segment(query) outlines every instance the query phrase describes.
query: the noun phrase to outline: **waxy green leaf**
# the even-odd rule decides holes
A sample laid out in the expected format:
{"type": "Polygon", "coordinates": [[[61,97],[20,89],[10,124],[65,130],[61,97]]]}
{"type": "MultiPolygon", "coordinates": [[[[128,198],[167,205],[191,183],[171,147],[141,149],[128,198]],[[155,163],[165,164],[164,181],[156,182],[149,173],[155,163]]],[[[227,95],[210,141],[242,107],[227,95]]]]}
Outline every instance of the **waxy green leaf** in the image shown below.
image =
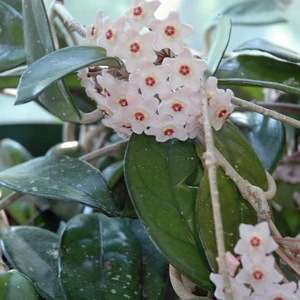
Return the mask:
{"type": "Polygon", "coordinates": [[[207,57],[207,63],[208,67],[206,72],[205,73],[205,77],[207,78],[210,76],[214,75],[220,63],[227,48],[230,39],[231,29],[231,21],[229,17],[225,15],[219,17],[215,35],[214,40],[211,46],[210,47],[207,57]]]}
{"type": "Polygon", "coordinates": [[[13,190],[28,194],[34,195],[47,198],[68,201],[75,201],[87,205],[104,212],[108,215],[115,216],[120,214],[119,210],[115,203],[110,190],[100,171],[83,161],[65,156],[52,156],[37,158],[4,171],[0,172],[0,184],[13,190]]]}
{"type": "Polygon", "coordinates": [[[44,56],[28,67],[21,77],[17,96],[16,103],[23,103],[33,99],[48,87],[52,83],[75,71],[92,64],[104,65],[107,66],[120,67],[120,62],[115,58],[107,58],[105,49],[99,47],[83,46],[74,46],[61,49],[44,56]]]}
{"type": "MultiPolygon", "coordinates": [[[[27,60],[27,64],[30,65],[43,56],[55,50],[53,42],[46,12],[43,1],[31,0],[22,1],[23,19],[23,26],[25,46],[27,60]]],[[[78,122],[81,118],[81,114],[74,103],[68,90],[63,81],[59,80],[47,88],[43,93],[39,95],[39,101],[52,113],[64,121],[73,122],[78,122]]],[[[52,65],[55,69],[58,65],[52,65]]],[[[18,100],[15,104],[21,104],[18,100]]],[[[51,63],[46,68],[50,68],[51,63]]],[[[41,70],[37,70],[38,74],[41,70]]],[[[18,95],[23,99],[23,96],[18,95]]]]}
{"type": "Polygon", "coordinates": [[[17,226],[15,227],[6,227],[2,232],[2,247],[6,258],[13,267],[24,274],[32,280],[39,293],[46,299],[57,300],[64,299],[58,279],[58,253],[59,239],[58,235],[46,230],[40,228],[29,226],[17,226]]]}
{"type": "Polygon", "coordinates": [[[22,26],[22,16],[12,7],[4,2],[0,1],[0,58],[0,72],[9,69],[13,68],[25,62],[24,42],[22,26]]]}
{"type": "Polygon", "coordinates": [[[234,51],[237,52],[245,51],[250,50],[257,50],[262,52],[266,52],[278,58],[292,62],[296,63],[300,63],[300,54],[287,48],[277,44],[272,43],[266,40],[258,38],[251,40],[244,43],[235,49],[234,51]]]}
{"type": "Polygon", "coordinates": [[[268,87],[284,91],[293,94],[300,95],[300,68],[298,65],[280,61],[270,57],[249,55],[241,55],[229,58],[222,61],[215,75],[218,79],[219,85],[226,86],[247,86],[268,87]]]}
{"type": "Polygon", "coordinates": [[[134,234],[126,224],[124,220],[109,218],[101,214],[92,214],[90,215],[78,215],[69,221],[61,237],[59,265],[60,265],[60,281],[67,299],[83,299],[87,297],[90,299],[141,299],[140,272],[140,266],[141,262],[139,245],[134,234]]]}
{"type": "Polygon", "coordinates": [[[283,155],[285,151],[286,144],[285,133],[285,129],[283,123],[271,118],[266,117],[260,114],[253,112],[247,112],[243,113],[233,113],[230,119],[241,131],[251,145],[255,152],[259,158],[265,170],[272,174],[275,170],[281,160],[283,155]]]}
{"type": "Polygon", "coordinates": [[[31,300],[39,300],[40,298],[33,284],[28,277],[21,273],[15,270],[10,271],[5,273],[0,274],[0,283],[1,299],[10,300],[22,299],[31,300]]]}
{"type": "Polygon", "coordinates": [[[155,243],[173,266],[203,289],[211,290],[214,287],[209,279],[210,269],[205,254],[198,236],[195,217],[195,202],[197,189],[188,186],[184,183],[190,175],[195,171],[200,163],[195,152],[193,143],[191,141],[181,142],[175,139],[164,143],[160,143],[156,142],[154,137],[134,134],[130,139],[125,156],[125,178],[128,190],[136,211],[139,217],[147,229],[149,234],[155,243]]]}

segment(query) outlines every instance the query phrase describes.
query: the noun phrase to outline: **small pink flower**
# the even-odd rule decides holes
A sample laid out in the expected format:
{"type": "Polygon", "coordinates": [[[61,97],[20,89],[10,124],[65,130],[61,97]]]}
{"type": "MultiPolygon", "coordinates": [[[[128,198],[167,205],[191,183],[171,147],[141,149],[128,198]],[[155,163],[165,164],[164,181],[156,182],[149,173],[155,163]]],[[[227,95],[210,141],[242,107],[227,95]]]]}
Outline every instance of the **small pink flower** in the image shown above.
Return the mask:
{"type": "Polygon", "coordinates": [[[296,292],[297,286],[295,282],[289,282],[289,283],[278,285],[280,284],[273,284],[268,286],[264,295],[260,295],[255,298],[258,300],[264,300],[268,299],[277,300],[285,300],[300,299],[298,298],[294,298],[293,299],[294,295],[295,290],[296,292]]]}
{"type": "Polygon", "coordinates": [[[140,31],[143,27],[147,27],[149,22],[154,16],[154,14],[157,9],[161,4],[161,2],[156,0],[152,1],[138,0],[134,0],[133,3],[132,7],[124,13],[128,18],[128,21],[131,27],[135,29],[136,31],[140,31]]]}
{"type": "Polygon", "coordinates": [[[275,260],[273,256],[267,256],[256,265],[248,256],[242,256],[242,261],[243,267],[240,271],[235,278],[236,278],[237,282],[251,285],[256,293],[260,294],[264,293],[268,286],[273,283],[278,283],[282,281],[283,276],[274,268],[275,260]]]}
{"type": "MultiPolygon", "coordinates": [[[[240,265],[240,262],[230,253],[232,252],[227,251],[226,254],[226,258],[225,256],[226,262],[226,266],[227,264],[228,271],[231,277],[234,277],[234,275],[238,266],[240,265]]],[[[219,257],[215,260],[217,260],[219,269],[219,273],[222,273],[221,267],[220,265],[220,261],[219,257]]]]}
{"type": "Polygon", "coordinates": [[[167,79],[171,71],[169,66],[165,65],[155,66],[147,57],[143,57],[140,62],[140,68],[129,76],[129,81],[138,85],[142,92],[142,94],[145,99],[149,99],[156,94],[165,92],[169,90],[167,79]]]}
{"type": "Polygon", "coordinates": [[[160,127],[149,127],[151,128],[145,130],[146,135],[153,135],[156,137],[156,141],[160,142],[164,142],[170,139],[175,138],[180,139],[178,140],[184,141],[188,139],[188,136],[183,127],[183,126],[175,122],[175,121],[172,117],[165,115],[161,115],[163,116],[159,116],[160,123],[160,127]]]}
{"type": "Polygon", "coordinates": [[[190,87],[194,92],[198,91],[201,85],[200,79],[203,75],[203,73],[207,68],[206,62],[201,59],[197,59],[193,57],[191,51],[185,47],[182,53],[175,58],[165,58],[163,61],[163,65],[166,64],[170,66],[172,70],[170,78],[170,89],[176,89],[182,86],[190,87]]]}
{"type": "Polygon", "coordinates": [[[118,113],[120,116],[128,120],[128,122],[132,124],[132,130],[136,133],[141,134],[148,126],[159,127],[161,123],[159,122],[157,113],[156,113],[159,102],[156,98],[153,98],[148,100],[144,100],[140,94],[131,94],[127,96],[128,102],[128,106],[120,109],[118,113]]]}
{"type": "Polygon", "coordinates": [[[132,132],[132,126],[130,122],[128,122],[128,120],[124,118],[119,116],[118,114],[114,114],[111,118],[102,119],[102,123],[106,126],[111,128],[115,130],[115,131],[121,138],[125,139],[131,136],[132,132]]]}
{"type": "Polygon", "coordinates": [[[117,85],[118,83],[117,79],[116,79],[110,74],[109,74],[107,70],[103,70],[102,73],[102,75],[98,75],[97,77],[97,81],[100,86],[101,86],[102,90],[102,94],[108,96],[106,97],[110,97],[110,93],[108,89],[108,86],[114,84],[112,85],[117,85]]]}
{"type": "Polygon", "coordinates": [[[88,46],[96,46],[97,40],[97,39],[101,33],[102,29],[103,10],[98,10],[97,12],[96,19],[93,25],[88,26],[86,32],[86,37],[83,41],[82,44],[88,46]]]}
{"type": "Polygon", "coordinates": [[[163,20],[153,19],[149,22],[149,26],[156,34],[154,45],[155,49],[158,51],[165,48],[169,48],[178,55],[183,51],[183,42],[184,38],[192,34],[193,30],[192,26],[185,24],[181,23],[179,15],[177,12],[170,12],[167,18],[163,20]]]}
{"type": "Polygon", "coordinates": [[[126,63],[126,69],[131,73],[137,70],[140,66],[140,62],[141,58],[146,57],[153,63],[157,58],[156,54],[152,48],[152,46],[155,36],[155,32],[148,32],[142,35],[132,28],[128,28],[125,33],[121,34],[120,41],[115,49],[115,55],[123,59],[125,59],[126,63]]]}
{"type": "Polygon", "coordinates": [[[120,35],[124,32],[124,28],[126,20],[126,16],[120,16],[114,23],[109,17],[105,17],[103,20],[102,32],[97,40],[97,45],[106,49],[106,55],[109,56],[114,56],[114,51],[115,47],[119,41],[120,35]]]}
{"type": "MultiPolygon", "coordinates": [[[[223,275],[211,273],[210,275],[210,279],[216,286],[216,290],[214,294],[217,299],[222,299],[220,300],[226,299],[226,291],[224,287],[223,280],[223,275]]],[[[243,299],[250,294],[251,291],[242,284],[238,283],[235,278],[230,278],[231,285],[233,290],[234,298],[234,299],[238,300],[243,299]]]]}
{"type": "Polygon", "coordinates": [[[265,255],[270,253],[277,249],[278,245],[270,235],[269,226],[267,222],[262,222],[255,226],[244,224],[240,224],[239,230],[241,239],[238,242],[234,249],[234,253],[245,255],[243,254],[248,254],[252,258],[254,262],[258,262],[264,259],[265,255]]]}

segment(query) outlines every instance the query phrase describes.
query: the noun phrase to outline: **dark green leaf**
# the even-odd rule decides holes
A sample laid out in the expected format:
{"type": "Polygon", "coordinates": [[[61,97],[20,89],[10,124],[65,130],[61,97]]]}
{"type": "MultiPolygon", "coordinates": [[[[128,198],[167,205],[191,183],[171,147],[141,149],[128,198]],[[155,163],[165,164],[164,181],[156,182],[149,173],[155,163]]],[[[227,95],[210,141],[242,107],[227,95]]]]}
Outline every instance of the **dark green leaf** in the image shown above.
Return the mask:
{"type": "Polygon", "coordinates": [[[130,140],[125,157],[125,177],[128,190],[136,211],[156,245],[172,264],[182,273],[203,289],[211,290],[214,287],[208,277],[211,272],[198,236],[195,217],[195,202],[197,189],[189,187],[184,183],[187,179],[197,168],[200,163],[194,150],[194,146],[190,141],[182,142],[174,139],[165,143],[160,143],[156,142],[154,137],[142,135],[133,135],[130,140]]]}
{"type": "Polygon", "coordinates": [[[66,142],[57,144],[53,146],[47,151],[46,156],[59,155],[64,155],[77,158],[85,154],[87,154],[86,153],[78,141],[69,141],[71,142],[66,142]]]}
{"type": "Polygon", "coordinates": [[[15,10],[21,14],[22,14],[22,0],[2,0],[2,2],[5,2],[15,9],[15,10]]]}
{"type": "Polygon", "coordinates": [[[220,63],[227,48],[230,39],[231,29],[231,21],[229,17],[225,15],[219,17],[215,35],[214,40],[211,46],[210,47],[207,57],[207,63],[208,67],[204,77],[208,78],[210,76],[214,75],[220,63]]]}
{"type": "Polygon", "coordinates": [[[19,79],[21,79],[17,76],[9,77],[1,77],[0,75],[0,90],[6,88],[17,88],[18,82],[19,84],[19,79]]]}
{"type": "Polygon", "coordinates": [[[0,274],[0,281],[1,299],[10,300],[22,299],[31,300],[36,300],[40,299],[39,295],[30,279],[23,274],[15,270],[13,270],[8,272],[0,274]]]}
{"type": "MultiPolygon", "coordinates": [[[[43,1],[30,0],[22,1],[23,5],[23,25],[25,45],[27,60],[27,64],[30,65],[37,60],[47,54],[55,50],[47,17],[43,1]]],[[[75,122],[79,121],[81,117],[79,110],[76,107],[67,88],[62,80],[61,80],[53,84],[39,96],[39,101],[51,112],[64,121],[75,122]]],[[[39,73],[42,70],[38,70],[39,73]]]]}
{"type": "Polygon", "coordinates": [[[17,66],[25,62],[24,42],[22,26],[22,16],[13,8],[9,5],[1,1],[0,2],[0,46],[0,72],[17,66]]]}
{"type": "Polygon", "coordinates": [[[18,89],[18,95],[16,101],[17,104],[24,103],[32,99],[37,96],[51,84],[64,76],[89,65],[94,64],[109,66],[120,67],[119,59],[113,58],[107,58],[105,49],[99,47],[83,46],[74,46],[61,49],[44,56],[28,67],[22,76],[20,82],[18,89]]]}
{"type": "Polygon", "coordinates": [[[147,232],[143,226],[140,220],[135,220],[130,223],[131,228],[135,234],[139,242],[141,248],[142,256],[142,281],[143,295],[142,299],[154,300],[158,300],[163,298],[164,292],[166,287],[167,279],[167,262],[150,238],[147,232]]]}
{"type": "Polygon", "coordinates": [[[19,226],[17,227],[8,227],[3,230],[2,235],[2,245],[5,256],[12,266],[30,278],[41,295],[47,299],[51,299],[55,300],[64,299],[58,279],[58,254],[59,236],[51,232],[40,228],[28,226],[19,226]]]}
{"type": "Polygon", "coordinates": [[[123,220],[117,219],[111,219],[101,214],[92,214],[90,215],[78,215],[69,221],[61,237],[59,265],[60,263],[60,278],[63,289],[67,299],[83,299],[87,297],[90,299],[135,299],[139,300],[141,295],[140,278],[140,252],[138,243],[133,233],[123,220]]]}
{"type": "Polygon", "coordinates": [[[103,175],[107,181],[111,189],[112,188],[113,188],[121,178],[123,175],[123,161],[117,161],[112,164],[104,169],[102,172],[103,175]]]}
{"type": "Polygon", "coordinates": [[[247,86],[268,87],[284,91],[293,94],[300,95],[300,67],[297,65],[277,60],[269,57],[248,55],[241,55],[223,60],[219,67],[218,72],[214,75],[218,78],[219,85],[226,86],[247,86]]]}
{"type": "Polygon", "coordinates": [[[234,51],[238,52],[246,50],[256,50],[269,53],[278,58],[286,60],[292,62],[299,63],[300,61],[300,54],[287,48],[277,44],[272,43],[266,40],[258,38],[251,40],[244,43],[234,50],[234,51]]]}
{"type": "Polygon", "coordinates": [[[268,173],[273,173],[281,160],[283,155],[285,151],[286,142],[285,135],[285,130],[284,125],[280,122],[274,119],[266,117],[260,114],[252,112],[247,112],[243,113],[233,113],[230,119],[241,131],[253,148],[260,160],[263,166],[268,173]]]}
{"type": "Polygon", "coordinates": [[[77,159],[64,156],[51,156],[45,157],[37,158],[25,163],[6,170],[0,173],[0,184],[5,186],[13,190],[28,194],[34,195],[42,197],[67,201],[75,201],[93,207],[102,211],[109,215],[114,216],[119,215],[119,211],[115,204],[113,197],[108,187],[99,170],[98,170],[87,163],[77,159]]]}

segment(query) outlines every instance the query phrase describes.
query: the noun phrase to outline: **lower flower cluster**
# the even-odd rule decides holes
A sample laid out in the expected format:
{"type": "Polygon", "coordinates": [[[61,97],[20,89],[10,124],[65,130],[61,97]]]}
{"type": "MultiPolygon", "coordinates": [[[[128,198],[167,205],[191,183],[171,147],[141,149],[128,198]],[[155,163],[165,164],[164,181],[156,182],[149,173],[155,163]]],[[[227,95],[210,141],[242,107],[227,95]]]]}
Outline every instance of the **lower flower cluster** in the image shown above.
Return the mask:
{"type": "MultiPolygon", "coordinates": [[[[234,249],[235,253],[241,255],[241,259],[242,267],[236,276],[235,274],[240,262],[229,252],[226,253],[226,261],[230,276],[231,285],[233,290],[234,299],[239,300],[264,300],[268,299],[273,300],[293,300],[300,299],[300,286],[297,290],[296,282],[281,283],[284,277],[277,270],[275,266],[275,259],[270,253],[277,249],[278,245],[270,235],[269,225],[266,221],[255,226],[249,225],[241,224],[239,229],[241,238],[238,242],[234,249]]],[[[218,299],[225,299],[226,293],[223,282],[223,275],[211,273],[210,278],[216,286],[215,297],[218,299]]]]}

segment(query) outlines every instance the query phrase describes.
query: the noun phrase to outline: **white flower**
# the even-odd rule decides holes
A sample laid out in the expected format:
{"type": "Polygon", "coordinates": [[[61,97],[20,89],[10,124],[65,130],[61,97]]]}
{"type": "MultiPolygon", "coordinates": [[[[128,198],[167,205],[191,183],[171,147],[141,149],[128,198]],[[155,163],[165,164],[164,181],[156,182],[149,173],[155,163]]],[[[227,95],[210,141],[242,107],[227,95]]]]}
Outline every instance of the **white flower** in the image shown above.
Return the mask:
{"type": "Polygon", "coordinates": [[[192,26],[185,24],[181,23],[179,15],[177,12],[170,12],[167,18],[163,20],[153,19],[149,22],[149,26],[155,33],[156,31],[156,36],[154,42],[154,46],[157,51],[166,48],[170,49],[177,54],[180,54],[183,50],[183,42],[184,38],[192,34],[193,30],[192,26]]]}
{"type": "Polygon", "coordinates": [[[238,254],[249,254],[251,258],[252,258],[254,262],[258,262],[263,259],[264,259],[265,255],[270,253],[277,249],[278,245],[270,235],[269,226],[267,222],[262,222],[255,226],[244,224],[240,224],[239,229],[241,239],[238,242],[233,251],[238,254]]]}
{"type": "Polygon", "coordinates": [[[156,98],[153,98],[148,100],[144,100],[140,94],[131,94],[127,96],[128,102],[128,106],[120,109],[118,113],[120,116],[128,120],[128,122],[132,124],[132,130],[136,133],[141,134],[148,126],[159,127],[161,123],[159,122],[157,113],[156,113],[159,102],[156,98]]]}
{"type": "Polygon", "coordinates": [[[106,49],[106,56],[114,56],[114,50],[116,45],[118,44],[119,40],[121,34],[124,33],[124,28],[126,20],[126,16],[120,16],[114,23],[109,17],[105,17],[103,20],[102,31],[98,39],[97,40],[97,45],[106,49]]]}
{"type": "Polygon", "coordinates": [[[132,132],[132,126],[130,122],[128,122],[128,120],[124,118],[119,116],[118,114],[114,114],[111,118],[103,119],[102,122],[105,126],[109,127],[115,130],[115,131],[121,138],[125,139],[131,136],[132,132]]]}
{"type": "Polygon", "coordinates": [[[96,15],[96,19],[93,25],[88,26],[86,32],[86,37],[83,41],[82,44],[88,46],[96,46],[97,39],[101,33],[102,31],[102,26],[103,12],[102,10],[98,10],[96,15]]]}
{"type": "Polygon", "coordinates": [[[187,87],[183,87],[175,92],[169,91],[171,92],[159,96],[162,101],[159,106],[158,111],[160,115],[170,115],[174,118],[177,123],[181,124],[185,124],[189,116],[196,115],[200,114],[200,106],[195,103],[191,100],[192,94],[193,96],[193,91],[187,87]]]}
{"type": "Polygon", "coordinates": [[[157,9],[161,4],[161,2],[156,0],[152,1],[138,0],[134,0],[133,3],[132,7],[124,13],[128,18],[128,21],[131,27],[135,29],[136,31],[140,31],[143,27],[147,27],[149,22],[154,16],[154,14],[157,9]]]}
{"type": "MultiPolygon", "coordinates": [[[[229,274],[232,277],[234,277],[235,272],[237,268],[240,264],[240,262],[233,256],[231,252],[227,251],[225,255],[226,263],[229,274]]],[[[218,256],[216,260],[217,260],[219,269],[219,273],[222,273],[220,262],[220,260],[218,256]]]]}
{"type": "Polygon", "coordinates": [[[166,58],[163,60],[163,64],[169,64],[172,70],[170,78],[170,89],[176,89],[182,86],[190,87],[194,92],[198,91],[201,85],[200,79],[203,75],[203,73],[207,68],[206,62],[201,59],[197,59],[193,57],[191,51],[187,48],[185,46],[183,52],[175,58],[166,58]]]}
{"type": "Polygon", "coordinates": [[[156,141],[160,142],[164,142],[170,139],[175,138],[180,139],[178,140],[184,141],[188,139],[188,136],[183,127],[183,126],[175,122],[175,121],[172,117],[165,115],[161,115],[163,116],[159,116],[160,123],[160,127],[149,127],[151,128],[145,130],[146,135],[153,135],[156,137],[156,141]]]}
{"type": "Polygon", "coordinates": [[[145,99],[149,99],[156,94],[168,91],[169,89],[167,79],[171,71],[170,66],[166,65],[155,66],[147,57],[143,57],[140,62],[140,68],[129,76],[129,81],[138,85],[142,92],[142,94],[145,99]]]}
{"type": "MultiPolygon", "coordinates": [[[[211,273],[210,275],[210,279],[216,286],[216,290],[214,294],[217,299],[221,299],[222,300],[226,298],[225,293],[226,293],[223,282],[223,275],[211,273]]],[[[245,297],[249,295],[251,291],[242,284],[238,283],[234,278],[230,278],[231,285],[233,290],[234,298],[236,300],[241,300],[245,297]]]]}
{"type": "Polygon", "coordinates": [[[262,296],[257,296],[256,299],[259,300],[264,300],[268,299],[275,300],[286,300],[297,299],[292,297],[294,297],[294,292],[296,291],[297,287],[296,283],[294,282],[289,282],[289,283],[278,285],[280,284],[273,284],[268,286],[264,295],[262,296]]]}
{"type": "Polygon", "coordinates": [[[153,41],[155,37],[155,32],[148,32],[144,34],[140,34],[135,30],[131,28],[128,28],[125,33],[121,34],[120,41],[115,49],[115,55],[121,58],[126,60],[126,69],[131,73],[135,71],[139,68],[141,58],[146,57],[153,63],[157,58],[156,54],[152,48],[153,41]]]}
{"type": "Polygon", "coordinates": [[[110,97],[110,93],[108,89],[108,85],[110,85],[114,84],[114,85],[118,84],[118,81],[110,74],[109,74],[107,70],[103,70],[102,73],[102,75],[98,75],[97,77],[97,81],[101,87],[102,89],[102,94],[107,96],[110,97]]]}
{"type": "Polygon", "coordinates": [[[248,256],[242,256],[242,261],[243,267],[240,271],[235,278],[236,278],[237,282],[251,285],[256,293],[260,294],[264,293],[267,287],[272,283],[278,283],[282,281],[283,276],[279,272],[275,270],[274,266],[275,264],[275,260],[273,256],[267,256],[256,265],[248,256]]]}

